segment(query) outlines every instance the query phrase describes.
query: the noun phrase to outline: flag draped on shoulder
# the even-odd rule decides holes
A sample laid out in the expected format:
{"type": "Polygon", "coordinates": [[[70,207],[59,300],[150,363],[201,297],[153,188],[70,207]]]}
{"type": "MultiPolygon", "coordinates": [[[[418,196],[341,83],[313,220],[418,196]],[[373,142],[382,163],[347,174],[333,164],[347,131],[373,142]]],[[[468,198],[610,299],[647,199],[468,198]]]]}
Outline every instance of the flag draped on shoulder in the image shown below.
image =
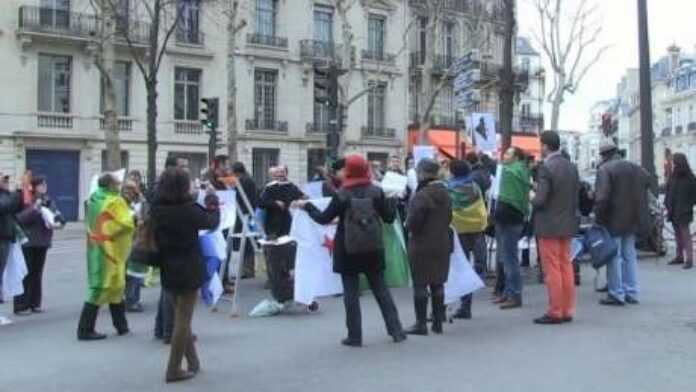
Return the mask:
{"type": "Polygon", "coordinates": [[[122,302],[125,283],[126,262],[130,252],[135,228],[133,214],[126,201],[117,193],[99,187],[90,197],[87,208],[87,226],[88,302],[97,305],[122,302]]]}

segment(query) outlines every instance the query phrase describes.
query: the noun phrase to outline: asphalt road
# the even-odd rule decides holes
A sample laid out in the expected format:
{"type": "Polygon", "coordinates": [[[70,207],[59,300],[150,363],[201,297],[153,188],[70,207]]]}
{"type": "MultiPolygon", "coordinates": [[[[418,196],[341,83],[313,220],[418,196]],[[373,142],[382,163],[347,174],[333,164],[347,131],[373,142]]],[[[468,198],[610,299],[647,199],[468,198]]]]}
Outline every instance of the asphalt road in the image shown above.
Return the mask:
{"type": "MultiPolygon", "coordinates": [[[[229,303],[224,303],[217,314],[199,305],[194,324],[203,371],[195,380],[177,385],[164,385],[163,378],[169,348],[151,337],[158,288],[144,290],[147,313],[128,316],[133,334],[125,337],[116,337],[106,308],[100,315],[97,329],[110,335],[105,341],[87,343],[75,341],[75,329],[85,291],[84,243],[79,228],[60,234],[54,249],[50,250],[45,279],[45,314],[15,319],[15,324],[0,328],[0,392],[156,391],[189,391],[310,392],[411,391],[415,392],[458,391],[550,392],[555,391],[653,391],[677,392],[693,390],[696,383],[696,273],[666,266],[664,260],[641,259],[642,305],[619,309],[599,307],[591,282],[594,273],[585,268],[576,322],[561,326],[536,326],[530,321],[544,312],[546,298],[543,285],[525,286],[525,308],[504,312],[487,303],[489,292],[480,292],[474,302],[474,320],[447,325],[445,335],[409,339],[405,344],[394,345],[387,336],[372,295],[362,297],[365,348],[349,349],[338,344],[344,333],[341,298],[323,299],[320,314],[281,316],[265,319],[229,318],[229,303]]],[[[247,312],[266,295],[260,280],[243,282],[242,308],[247,312]]],[[[404,325],[414,322],[409,289],[393,290],[404,325]]],[[[1,314],[12,310],[8,304],[0,306],[1,314]]]]}

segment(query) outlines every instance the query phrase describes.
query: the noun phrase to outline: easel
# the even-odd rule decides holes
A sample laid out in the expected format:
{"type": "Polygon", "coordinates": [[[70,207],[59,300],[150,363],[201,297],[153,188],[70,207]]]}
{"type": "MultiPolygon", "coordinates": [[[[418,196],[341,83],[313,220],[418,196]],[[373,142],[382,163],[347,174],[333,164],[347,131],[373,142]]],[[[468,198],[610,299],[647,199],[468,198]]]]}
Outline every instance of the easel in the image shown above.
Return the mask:
{"type": "MultiPolygon", "coordinates": [[[[241,283],[241,279],[247,242],[250,241],[254,252],[259,252],[259,246],[256,240],[265,236],[263,229],[260,224],[256,221],[255,212],[243,188],[237,179],[235,179],[235,191],[240,195],[246,209],[249,213],[249,217],[245,215],[240,205],[235,202],[236,214],[236,218],[241,220],[243,230],[239,233],[231,233],[228,237],[228,246],[230,246],[230,262],[235,263],[234,289],[230,317],[235,318],[240,316],[238,300],[241,283]],[[240,242],[238,251],[234,252],[233,241],[238,238],[240,242]],[[251,231],[250,223],[254,224],[255,230],[251,231]]],[[[232,231],[235,231],[233,226],[232,231]]]]}

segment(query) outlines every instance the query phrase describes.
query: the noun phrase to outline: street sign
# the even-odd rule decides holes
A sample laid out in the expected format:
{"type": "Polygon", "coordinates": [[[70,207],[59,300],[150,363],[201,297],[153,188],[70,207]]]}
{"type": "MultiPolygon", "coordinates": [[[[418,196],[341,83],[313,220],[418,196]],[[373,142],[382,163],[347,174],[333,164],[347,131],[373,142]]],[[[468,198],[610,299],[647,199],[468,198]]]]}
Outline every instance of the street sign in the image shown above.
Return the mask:
{"type": "Polygon", "coordinates": [[[468,53],[460,58],[455,62],[454,69],[455,73],[460,73],[472,68],[477,67],[480,61],[479,50],[473,50],[468,53]]]}
{"type": "Polygon", "coordinates": [[[481,98],[480,89],[468,89],[470,90],[462,91],[455,95],[456,105],[457,109],[466,109],[480,102],[481,98]]]}
{"type": "Polygon", "coordinates": [[[472,69],[470,70],[459,73],[454,82],[454,89],[455,93],[470,89],[481,81],[481,71],[478,69],[472,69]]]}

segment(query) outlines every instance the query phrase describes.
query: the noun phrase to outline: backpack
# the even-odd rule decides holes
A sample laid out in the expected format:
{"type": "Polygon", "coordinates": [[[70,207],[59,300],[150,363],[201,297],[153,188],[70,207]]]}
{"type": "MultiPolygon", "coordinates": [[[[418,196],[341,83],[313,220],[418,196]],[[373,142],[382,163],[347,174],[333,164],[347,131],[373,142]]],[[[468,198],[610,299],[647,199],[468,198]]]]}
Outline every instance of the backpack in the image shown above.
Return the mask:
{"type": "Polygon", "coordinates": [[[606,228],[598,225],[594,225],[586,230],[584,236],[584,249],[591,257],[593,268],[598,269],[607,265],[615,258],[618,253],[618,246],[606,228]]]}
{"type": "Polygon", "coordinates": [[[462,234],[467,233],[480,233],[485,231],[488,226],[488,211],[479,187],[473,183],[470,195],[464,195],[452,189],[449,192],[453,207],[452,224],[458,233],[462,234]]]}
{"type": "Polygon", "coordinates": [[[344,216],[344,239],[346,254],[351,255],[379,252],[383,252],[384,246],[381,218],[374,206],[374,197],[370,197],[369,193],[360,197],[356,196],[347,196],[347,200],[348,206],[344,216]]]}

